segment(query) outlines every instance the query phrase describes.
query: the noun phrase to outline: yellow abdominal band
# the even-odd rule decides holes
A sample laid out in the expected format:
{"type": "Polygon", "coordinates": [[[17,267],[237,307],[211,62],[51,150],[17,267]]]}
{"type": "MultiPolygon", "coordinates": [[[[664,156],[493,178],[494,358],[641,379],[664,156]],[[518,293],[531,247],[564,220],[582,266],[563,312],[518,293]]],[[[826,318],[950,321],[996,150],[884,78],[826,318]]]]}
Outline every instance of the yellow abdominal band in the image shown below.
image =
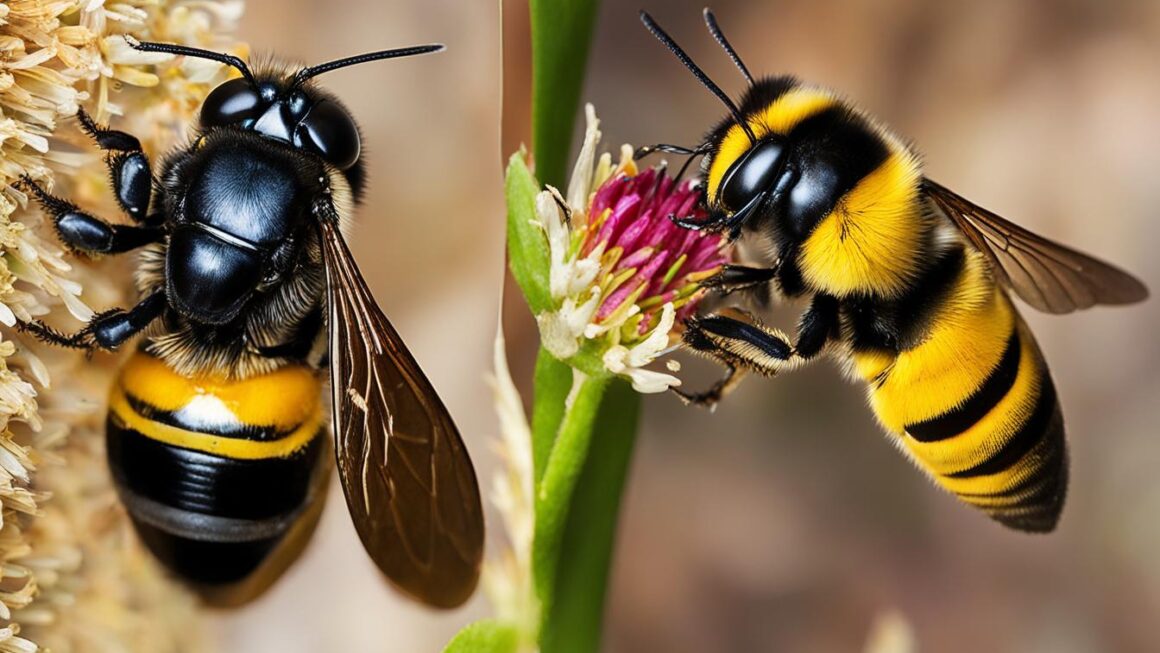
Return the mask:
{"type": "Polygon", "coordinates": [[[270,373],[237,380],[210,375],[190,379],[178,374],[157,358],[140,352],[133,355],[122,370],[110,394],[110,412],[126,426],[149,438],[174,446],[235,459],[262,459],[287,457],[302,449],[320,433],[324,418],[321,399],[321,384],[315,373],[305,366],[287,366],[270,373]]]}

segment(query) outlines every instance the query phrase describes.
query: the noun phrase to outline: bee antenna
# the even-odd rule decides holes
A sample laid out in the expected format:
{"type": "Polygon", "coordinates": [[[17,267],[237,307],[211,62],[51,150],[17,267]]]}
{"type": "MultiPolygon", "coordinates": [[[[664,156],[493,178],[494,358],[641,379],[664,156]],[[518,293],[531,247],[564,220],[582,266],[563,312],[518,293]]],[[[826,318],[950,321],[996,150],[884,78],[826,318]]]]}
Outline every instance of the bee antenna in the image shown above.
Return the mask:
{"type": "Polygon", "coordinates": [[[424,45],[373,52],[340,59],[304,68],[298,71],[294,76],[291,88],[297,87],[312,77],[341,68],[378,60],[405,57],[430,53],[444,50],[445,46],[441,44],[424,45]]]}
{"type": "Polygon", "coordinates": [[[722,47],[746,80],[751,86],[754,82],[752,76],[739,56],[731,45],[718,24],[714,14],[710,8],[706,7],[703,11],[703,17],[706,25],[710,33],[721,47],[722,47]]]}
{"type": "Polygon", "coordinates": [[[188,46],[167,43],[151,42],[142,42],[126,34],[124,38],[129,45],[136,50],[144,52],[156,52],[212,60],[232,67],[240,71],[251,84],[255,83],[254,76],[244,61],[236,56],[188,46]]]}
{"type": "Polygon", "coordinates": [[[673,53],[676,57],[694,76],[701,84],[718,98],[729,110],[733,117],[749,138],[752,143],[756,143],[757,139],[736,105],[722,89],[710,79],[707,75],[689,56],[652,18],[646,11],[640,11],[640,18],[645,27],[664,45],[673,53]]]}

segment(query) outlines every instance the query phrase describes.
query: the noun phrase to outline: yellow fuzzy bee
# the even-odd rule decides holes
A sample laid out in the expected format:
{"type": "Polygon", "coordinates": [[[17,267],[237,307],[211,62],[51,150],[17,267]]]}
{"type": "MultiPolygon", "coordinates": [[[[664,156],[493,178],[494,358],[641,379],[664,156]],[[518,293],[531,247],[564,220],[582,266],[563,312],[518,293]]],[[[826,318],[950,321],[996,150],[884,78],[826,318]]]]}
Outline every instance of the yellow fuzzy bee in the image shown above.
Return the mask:
{"type": "Polygon", "coordinates": [[[810,301],[794,340],[736,309],[689,319],[684,344],[726,365],[728,374],[704,394],[681,394],[689,402],[712,405],[748,371],[769,375],[802,365],[826,350],[849,365],[855,376],[866,382],[873,412],[914,462],[941,486],[1010,528],[1048,532],[1056,526],[1065,499],[1068,462],[1060,405],[1043,355],[1008,294],[1009,289],[1037,310],[1060,314],[1101,304],[1128,304],[1146,299],[1148,291],[1140,281],[1121,270],[1025,230],[925,177],[917,154],[902,138],[830,91],[783,77],[753,79],[707,9],[704,21],[750,85],[736,105],[647,14],[640,15],[646,26],[730,111],[696,149],[661,144],[644,150],[701,156],[708,220],[680,223],[687,228],[713,230],[744,239],[767,257],[761,267],[728,266],[710,283],[723,293],[755,288],[810,301]]]}

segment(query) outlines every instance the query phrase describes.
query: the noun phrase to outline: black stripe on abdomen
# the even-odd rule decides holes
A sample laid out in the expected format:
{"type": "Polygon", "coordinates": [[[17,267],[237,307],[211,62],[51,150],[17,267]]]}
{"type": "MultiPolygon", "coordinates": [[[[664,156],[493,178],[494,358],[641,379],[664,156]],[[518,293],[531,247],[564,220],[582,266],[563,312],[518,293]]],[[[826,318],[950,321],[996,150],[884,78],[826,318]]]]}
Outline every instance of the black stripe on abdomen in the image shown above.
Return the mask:
{"type": "Polygon", "coordinates": [[[229,438],[263,442],[276,440],[284,437],[293,432],[293,428],[281,432],[270,426],[257,426],[238,423],[222,423],[211,425],[204,423],[192,423],[189,418],[178,413],[157,408],[125,391],[125,398],[131,409],[148,420],[181,429],[229,438]]]}
{"type": "Polygon", "coordinates": [[[326,440],[318,435],[293,455],[282,458],[236,459],[186,449],[152,439],[126,426],[114,413],[107,420],[107,456],[116,487],[142,541],[167,568],[195,586],[231,586],[249,578],[272,556],[308,507],[315,502],[326,440]]]}
{"type": "Polygon", "coordinates": [[[906,432],[917,441],[924,442],[933,442],[947,439],[962,433],[982,419],[989,412],[1005,397],[1013,385],[1018,374],[1021,355],[1021,347],[1018,329],[1013,328],[1000,360],[977,390],[963,403],[936,417],[906,426],[906,432]]]}
{"type": "MultiPolygon", "coordinates": [[[[944,478],[962,480],[990,477],[986,482],[996,489],[992,492],[980,493],[961,492],[960,498],[986,511],[992,518],[1009,527],[1025,531],[1044,532],[1053,530],[1061,514],[1065,498],[1068,474],[1067,454],[1062,415],[1055,388],[1041,357],[1027,372],[1038,377],[1034,401],[1018,426],[998,449],[971,467],[954,473],[946,474],[944,478]]],[[[1036,347],[1029,339],[1022,347],[1036,347]]]]}
{"type": "Polygon", "coordinates": [[[1019,429],[1007,441],[1004,445],[987,458],[972,467],[947,475],[951,478],[969,478],[996,474],[1007,470],[1020,462],[1045,435],[1057,405],[1057,399],[1054,387],[1047,375],[1042,372],[1041,385],[1032,413],[1019,429]]]}
{"type": "MultiPolygon", "coordinates": [[[[1068,476],[1068,462],[1062,415],[1057,401],[1049,413],[1037,443],[1023,458],[1010,468],[1011,479],[1023,479],[1008,490],[987,497],[990,505],[980,505],[992,518],[1009,527],[1025,531],[1046,532],[1053,530],[1059,519],[1066,496],[1068,476]]],[[[971,501],[973,497],[963,494],[964,500],[971,501]]],[[[1044,381],[1050,385],[1050,379],[1044,381]]]]}
{"type": "Polygon", "coordinates": [[[300,450],[285,458],[251,459],[235,459],[183,448],[155,440],[124,426],[112,415],[107,430],[107,453],[110,466],[119,483],[135,493],[171,507],[217,516],[244,519],[261,519],[279,515],[298,509],[305,501],[311,477],[320,453],[322,439],[316,436],[300,450]]]}

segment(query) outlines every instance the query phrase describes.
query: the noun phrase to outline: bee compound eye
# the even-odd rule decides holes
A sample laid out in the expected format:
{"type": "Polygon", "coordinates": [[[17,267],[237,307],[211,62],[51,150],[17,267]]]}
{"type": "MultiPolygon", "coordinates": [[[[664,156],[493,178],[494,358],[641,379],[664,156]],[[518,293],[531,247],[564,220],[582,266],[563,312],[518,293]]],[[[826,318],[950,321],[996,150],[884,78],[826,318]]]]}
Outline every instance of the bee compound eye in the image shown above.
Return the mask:
{"type": "Polygon", "coordinates": [[[719,195],[721,203],[730,211],[738,211],[760,193],[772,191],[776,180],[783,166],[785,155],[785,144],[779,140],[767,140],[758,143],[733,165],[724,177],[719,195]]]}
{"type": "Polygon", "coordinates": [[[295,129],[294,138],[295,145],[313,152],[321,156],[327,161],[340,169],[346,169],[357,163],[361,150],[361,142],[358,130],[352,118],[340,105],[327,100],[322,100],[312,107],[295,129]]]}
{"type": "Polygon", "coordinates": [[[263,99],[261,93],[245,79],[239,78],[224,82],[215,88],[206,98],[201,108],[200,119],[203,126],[220,126],[236,123],[259,116],[267,102],[263,99]]]}

